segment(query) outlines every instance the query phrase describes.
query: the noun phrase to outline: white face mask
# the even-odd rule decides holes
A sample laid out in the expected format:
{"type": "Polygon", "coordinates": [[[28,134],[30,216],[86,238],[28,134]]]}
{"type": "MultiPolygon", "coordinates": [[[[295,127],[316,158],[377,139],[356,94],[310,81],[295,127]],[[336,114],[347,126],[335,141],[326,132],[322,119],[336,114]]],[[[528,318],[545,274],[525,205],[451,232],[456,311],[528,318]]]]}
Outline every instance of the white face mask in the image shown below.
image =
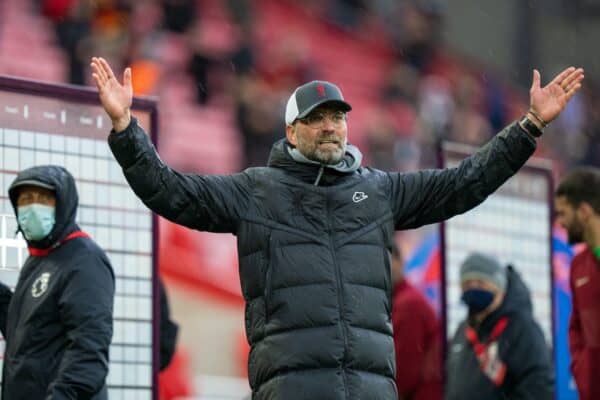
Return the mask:
{"type": "Polygon", "coordinates": [[[18,223],[22,232],[27,240],[38,241],[46,237],[52,230],[55,224],[55,207],[35,203],[26,206],[22,206],[17,208],[18,219],[18,223]]]}

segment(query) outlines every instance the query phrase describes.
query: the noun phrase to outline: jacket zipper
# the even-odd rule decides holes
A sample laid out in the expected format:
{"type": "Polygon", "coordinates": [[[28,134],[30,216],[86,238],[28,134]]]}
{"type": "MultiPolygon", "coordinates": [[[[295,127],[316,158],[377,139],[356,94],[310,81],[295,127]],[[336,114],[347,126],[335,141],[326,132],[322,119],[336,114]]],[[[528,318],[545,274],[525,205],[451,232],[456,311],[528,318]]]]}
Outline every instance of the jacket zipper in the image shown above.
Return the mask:
{"type": "Polygon", "coordinates": [[[382,226],[380,226],[380,231],[382,235],[384,262],[387,267],[387,271],[390,274],[386,274],[386,278],[384,282],[385,286],[384,287],[386,292],[388,305],[387,308],[388,313],[391,313],[391,309],[393,301],[392,300],[392,291],[391,276],[392,262],[393,262],[391,253],[385,245],[386,241],[385,228],[382,226]]]}
{"type": "Polygon", "coordinates": [[[328,233],[330,249],[335,268],[337,285],[337,292],[338,306],[340,314],[340,321],[342,329],[342,333],[344,342],[344,351],[342,359],[342,375],[345,393],[345,398],[349,397],[347,380],[346,375],[345,368],[347,360],[347,351],[348,347],[347,330],[345,323],[345,315],[343,303],[343,285],[341,275],[341,271],[335,252],[335,248],[332,235],[332,227],[330,213],[329,197],[326,194],[328,233]]]}

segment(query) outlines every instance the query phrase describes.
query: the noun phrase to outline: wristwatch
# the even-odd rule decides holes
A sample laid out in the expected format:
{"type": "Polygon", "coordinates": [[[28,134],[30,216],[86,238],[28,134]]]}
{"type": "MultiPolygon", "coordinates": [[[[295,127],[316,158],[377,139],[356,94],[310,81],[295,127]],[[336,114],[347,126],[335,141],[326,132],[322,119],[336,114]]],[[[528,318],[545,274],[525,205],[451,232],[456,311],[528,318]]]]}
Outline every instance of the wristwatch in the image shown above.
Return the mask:
{"type": "Polygon", "coordinates": [[[519,122],[522,128],[523,128],[530,134],[535,137],[540,137],[543,133],[543,131],[538,128],[527,116],[524,116],[519,122]]]}

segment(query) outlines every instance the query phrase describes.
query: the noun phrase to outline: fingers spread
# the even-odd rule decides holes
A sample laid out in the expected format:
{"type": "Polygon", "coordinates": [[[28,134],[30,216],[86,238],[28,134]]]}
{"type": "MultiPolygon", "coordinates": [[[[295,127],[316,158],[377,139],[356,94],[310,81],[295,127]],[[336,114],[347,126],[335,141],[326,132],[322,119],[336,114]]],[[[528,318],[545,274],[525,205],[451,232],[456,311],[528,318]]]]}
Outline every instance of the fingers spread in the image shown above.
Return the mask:
{"type": "Polygon", "coordinates": [[[568,67],[568,68],[564,70],[559,74],[551,81],[549,85],[556,83],[560,85],[567,76],[572,73],[575,69],[574,67],[568,67]]]}
{"type": "Polygon", "coordinates": [[[108,79],[108,78],[101,64],[100,63],[98,58],[94,57],[95,58],[92,58],[91,66],[93,70],[97,75],[100,81],[100,83],[105,84],[108,79]]]}
{"type": "Polygon", "coordinates": [[[101,58],[100,57],[100,62],[108,79],[112,79],[114,78],[116,79],[114,74],[111,68],[105,59],[101,58]]]}
{"type": "Polygon", "coordinates": [[[571,73],[565,78],[561,84],[562,87],[567,91],[573,86],[579,82],[583,79],[583,75],[584,73],[582,68],[579,68],[571,73]]]}
{"type": "Polygon", "coordinates": [[[92,73],[92,76],[98,90],[101,90],[103,86],[103,83],[101,82],[101,78],[99,77],[97,73],[92,73]]]}
{"type": "Polygon", "coordinates": [[[567,101],[571,99],[578,90],[582,87],[581,84],[582,83],[576,83],[566,92],[567,100],[567,101]]]}

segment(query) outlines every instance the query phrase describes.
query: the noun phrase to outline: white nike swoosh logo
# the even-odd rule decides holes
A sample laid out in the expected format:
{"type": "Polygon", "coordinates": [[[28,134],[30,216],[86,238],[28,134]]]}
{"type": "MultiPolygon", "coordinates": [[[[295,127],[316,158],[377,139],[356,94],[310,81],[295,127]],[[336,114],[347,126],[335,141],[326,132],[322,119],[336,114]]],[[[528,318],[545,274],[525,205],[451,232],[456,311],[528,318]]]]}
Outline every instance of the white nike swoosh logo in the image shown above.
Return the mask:
{"type": "Polygon", "coordinates": [[[589,277],[581,277],[583,278],[576,279],[575,284],[576,287],[580,287],[584,285],[589,282],[589,277]]]}
{"type": "Polygon", "coordinates": [[[364,192],[355,192],[352,198],[353,202],[356,203],[360,202],[368,198],[368,194],[367,196],[364,192]]]}

